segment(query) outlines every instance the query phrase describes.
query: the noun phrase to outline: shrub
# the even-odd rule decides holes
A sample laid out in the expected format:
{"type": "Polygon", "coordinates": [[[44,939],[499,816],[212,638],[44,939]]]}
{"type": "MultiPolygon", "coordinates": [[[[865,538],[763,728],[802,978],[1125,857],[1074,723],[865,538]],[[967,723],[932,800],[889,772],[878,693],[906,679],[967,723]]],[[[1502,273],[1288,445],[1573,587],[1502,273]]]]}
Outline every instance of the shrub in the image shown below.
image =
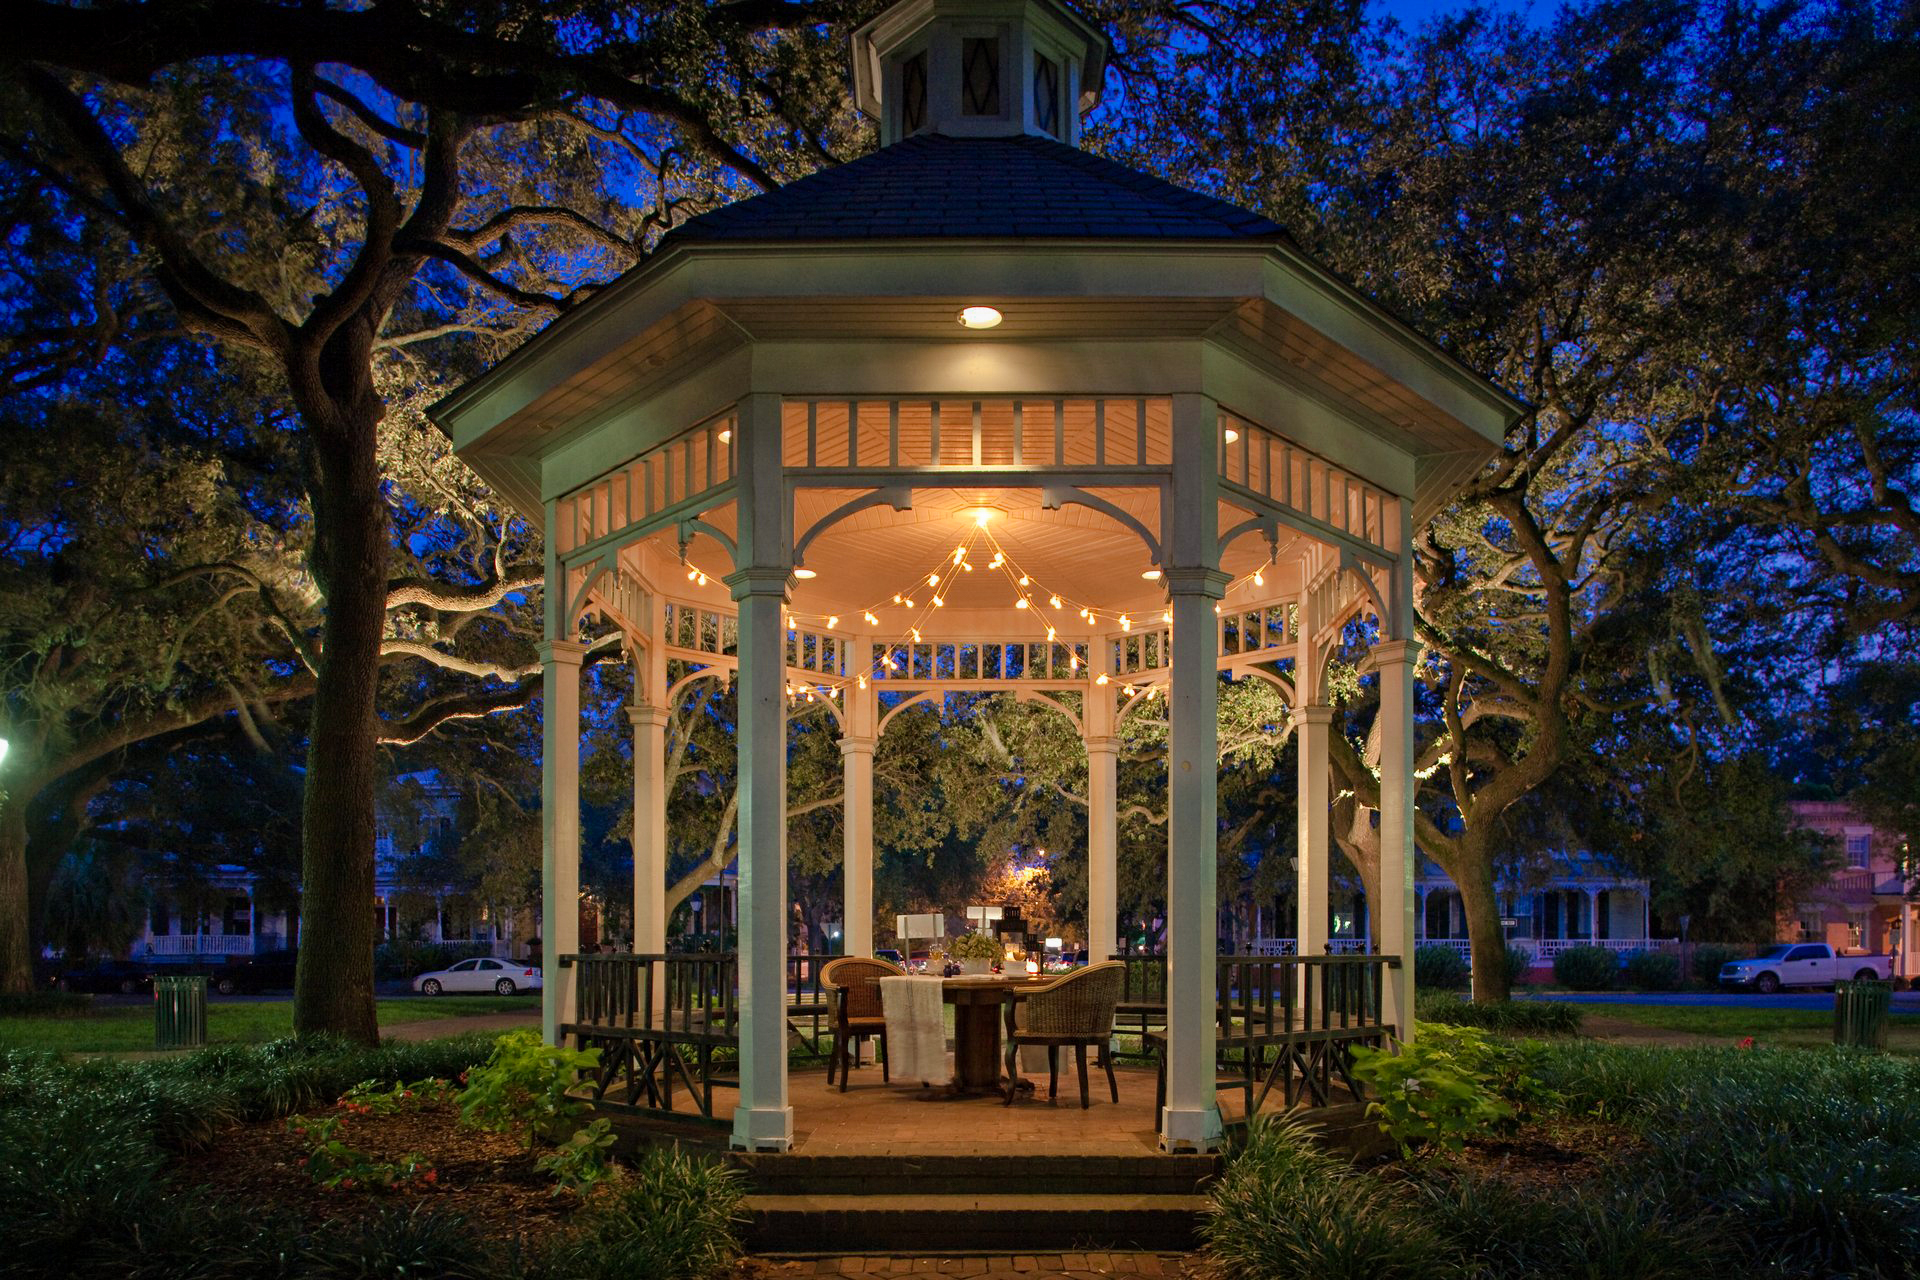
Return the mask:
{"type": "Polygon", "coordinates": [[[704,1280],[728,1270],[741,1253],[737,1228],[745,1184],[738,1171],[716,1162],[693,1159],[673,1150],[651,1147],[633,1163],[628,1176],[596,1197],[576,1219],[577,1227],[550,1247],[539,1273],[566,1280],[704,1280]]]}
{"type": "Polygon", "coordinates": [[[1416,949],[1414,959],[1416,988],[1424,988],[1437,991],[1456,991],[1467,987],[1470,979],[1470,966],[1457,950],[1447,946],[1425,945],[1416,949]]]}
{"type": "Polygon", "coordinates": [[[488,944],[394,941],[376,945],[374,953],[374,971],[376,980],[391,981],[410,978],[421,973],[445,968],[464,959],[492,956],[492,947],[488,944]]]}
{"type": "Polygon", "coordinates": [[[1678,990],[1681,982],[1681,971],[1678,957],[1668,953],[1652,951],[1636,951],[1627,956],[1621,971],[1629,986],[1638,991],[1659,992],[1678,990]]]}
{"type": "Polygon", "coordinates": [[[1504,950],[1504,961],[1508,988],[1524,984],[1533,969],[1534,954],[1525,948],[1509,944],[1504,950]]]}
{"type": "Polygon", "coordinates": [[[87,1016],[92,1010],[93,996],[89,994],[47,990],[0,994],[0,1017],[62,1018],[87,1016]]]}
{"type": "Polygon", "coordinates": [[[555,1194],[564,1189],[585,1192],[615,1173],[610,1154],[615,1140],[609,1119],[601,1118],[575,1131],[569,1140],[536,1161],[536,1168],[555,1179],[555,1194]]]}
{"type": "Polygon", "coordinates": [[[1583,1014],[1579,1006],[1565,1002],[1532,1000],[1495,1002],[1469,1002],[1448,993],[1419,992],[1416,1015],[1419,1021],[1473,1027],[1509,1033],[1572,1035],[1579,1033],[1583,1014]]]}
{"type": "Polygon", "coordinates": [[[1535,1042],[1496,1041],[1474,1028],[1433,1024],[1397,1052],[1360,1047],[1353,1050],[1353,1077],[1376,1093],[1366,1112],[1380,1119],[1382,1129],[1409,1155],[1416,1146],[1431,1145],[1459,1151],[1467,1137],[1488,1128],[1505,1128],[1526,1107],[1536,1106],[1550,1098],[1533,1071],[1545,1047],[1535,1042]]]}
{"type": "Polygon", "coordinates": [[[1398,1280],[1459,1275],[1435,1229],[1414,1199],[1397,1197],[1387,1185],[1357,1171],[1337,1157],[1313,1145],[1307,1128],[1297,1120],[1255,1117],[1247,1143],[1213,1188],[1202,1228],[1210,1274],[1222,1280],[1279,1280],[1283,1278],[1398,1280]]]}
{"type": "Polygon", "coordinates": [[[1613,988],[1618,976],[1619,960],[1611,950],[1593,946],[1576,946],[1561,951],[1554,957],[1553,968],[1556,982],[1575,991],[1601,991],[1613,988]]]}
{"type": "Polygon", "coordinates": [[[530,1149],[537,1138],[557,1143],[570,1137],[571,1122],[587,1109],[587,1102],[568,1095],[580,1072],[598,1066],[599,1050],[574,1050],[546,1045],[537,1032],[525,1031],[499,1036],[485,1064],[470,1071],[460,1097],[461,1123],[465,1125],[495,1132],[522,1131],[530,1149]]]}
{"type": "Polygon", "coordinates": [[[1693,977],[1705,984],[1712,985],[1717,984],[1719,972],[1725,964],[1750,957],[1751,949],[1716,943],[1706,943],[1693,947],[1690,962],[1693,977]]]}

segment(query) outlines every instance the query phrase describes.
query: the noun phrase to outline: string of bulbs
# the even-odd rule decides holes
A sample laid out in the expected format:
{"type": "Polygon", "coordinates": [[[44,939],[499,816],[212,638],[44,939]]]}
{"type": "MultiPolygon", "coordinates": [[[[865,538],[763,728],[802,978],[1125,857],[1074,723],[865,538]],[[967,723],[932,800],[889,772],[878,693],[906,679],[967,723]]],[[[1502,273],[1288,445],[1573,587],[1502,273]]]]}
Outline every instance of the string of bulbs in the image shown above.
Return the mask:
{"type": "MultiPolygon", "coordinates": [[[[989,516],[982,513],[964,539],[903,589],[883,595],[858,611],[868,626],[882,627],[882,610],[906,609],[910,620],[865,672],[855,675],[859,688],[900,668],[891,651],[895,645],[923,643],[922,625],[947,604],[945,598],[957,576],[977,571],[972,559],[983,539],[992,556],[985,569],[1000,571],[1013,590],[1012,608],[1045,617],[1043,610],[1072,613],[1091,626],[1105,619],[1117,622],[1123,632],[1132,632],[1134,620],[1128,611],[1099,607],[1041,585],[1011,556],[992,533],[989,516]]],[[[832,631],[840,625],[840,615],[786,611],[785,620],[790,637],[797,633],[799,623],[817,623],[832,631]]],[[[1275,566],[1273,553],[1262,566],[1229,582],[1223,594],[1229,595],[1241,587],[1265,585],[1265,572],[1275,566]]],[[[834,685],[788,685],[788,697],[810,701],[834,695],[834,685]]],[[[683,557],[688,581],[704,587],[712,577],[683,557]]],[[[1077,672],[1082,664],[1077,653],[1069,651],[1069,670],[1077,672]]],[[[1058,628],[1046,625],[1046,642],[1058,642],[1058,628]]],[[[1131,698],[1138,690],[1132,683],[1123,684],[1122,692],[1131,698]]],[[[1172,623],[1171,608],[1161,611],[1160,622],[1172,623]]],[[[1111,679],[1102,672],[1093,681],[1104,687],[1111,679]]],[[[1142,577],[1159,581],[1160,570],[1150,570],[1142,577]]],[[[1157,696],[1158,686],[1147,686],[1147,697],[1157,696]]],[[[812,572],[796,569],[797,576],[812,578],[812,572]]],[[[1223,606],[1216,602],[1214,612],[1220,615],[1223,606]]]]}

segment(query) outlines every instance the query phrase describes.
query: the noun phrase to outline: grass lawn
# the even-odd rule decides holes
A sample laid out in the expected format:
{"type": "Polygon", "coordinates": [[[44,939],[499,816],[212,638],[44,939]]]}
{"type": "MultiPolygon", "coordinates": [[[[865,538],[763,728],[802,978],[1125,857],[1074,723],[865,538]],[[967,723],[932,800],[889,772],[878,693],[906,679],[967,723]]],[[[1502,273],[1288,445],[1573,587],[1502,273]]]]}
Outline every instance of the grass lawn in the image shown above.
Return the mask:
{"type": "MultiPolygon", "coordinates": [[[[1648,1028],[1719,1038],[1732,1042],[1751,1035],[1763,1044],[1802,1047],[1829,1046],[1832,1042],[1833,1016],[1831,1010],[1623,1003],[1581,1006],[1588,1019],[1616,1019],[1648,1028]]],[[[1920,1055],[1920,1014],[1894,1014],[1890,1015],[1889,1050],[1920,1055]]]]}
{"type": "MultiPolygon", "coordinates": [[[[63,1018],[0,1017],[0,1049],[48,1050],[66,1053],[130,1052],[152,1050],[155,1018],[152,1005],[103,1007],[83,1017],[63,1018]]],[[[210,1002],[208,1013],[209,1044],[258,1044],[292,1034],[291,1000],[236,1003],[210,1002]]],[[[378,999],[378,1017],[382,1028],[410,1022],[461,1018],[472,1015],[538,1009],[537,1001],[527,997],[450,996],[433,999],[378,999]]],[[[458,1031],[457,1024],[449,1027],[449,1035],[458,1031]]]]}

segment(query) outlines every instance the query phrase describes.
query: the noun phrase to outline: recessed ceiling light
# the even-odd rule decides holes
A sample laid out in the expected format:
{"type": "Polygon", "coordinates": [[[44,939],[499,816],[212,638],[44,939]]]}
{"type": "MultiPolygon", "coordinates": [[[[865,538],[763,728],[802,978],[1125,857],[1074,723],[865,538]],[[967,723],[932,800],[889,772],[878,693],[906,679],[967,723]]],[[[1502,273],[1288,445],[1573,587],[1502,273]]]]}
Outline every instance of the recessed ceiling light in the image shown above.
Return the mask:
{"type": "Polygon", "coordinates": [[[718,434],[718,439],[721,444],[730,443],[732,439],[733,433],[731,429],[723,429],[718,434]]]}
{"type": "Polygon", "coordinates": [[[997,326],[1003,321],[1003,314],[997,309],[983,304],[964,307],[958,314],[958,322],[964,327],[971,329],[989,329],[997,326]]]}
{"type": "Polygon", "coordinates": [[[817,576],[816,571],[808,568],[798,567],[793,570],[793,576],[799,579],[806,580],[812,579],[817,576]]]}
{"type": "Polygon", "coordinates": [[[1228,428],[1224,432],[1224,439],[1226,443],[1231,444],[1236,442],[1239,438],[1239,433],[1236,429],[1228,428]]]}
{"type": "Polygon", "coordinates": [[[1158,581],[1162,576],[1162,570],[1155,568],[1150,568],[1141,574],[1142,578],[1149,581],[1158,581]]]}
{"type": "Polygon", "coordinates": [[[987,526],[997,513],[993,508],[987,507],[975,508],[970,514],[975,524],[983,528],[987,526]]]}

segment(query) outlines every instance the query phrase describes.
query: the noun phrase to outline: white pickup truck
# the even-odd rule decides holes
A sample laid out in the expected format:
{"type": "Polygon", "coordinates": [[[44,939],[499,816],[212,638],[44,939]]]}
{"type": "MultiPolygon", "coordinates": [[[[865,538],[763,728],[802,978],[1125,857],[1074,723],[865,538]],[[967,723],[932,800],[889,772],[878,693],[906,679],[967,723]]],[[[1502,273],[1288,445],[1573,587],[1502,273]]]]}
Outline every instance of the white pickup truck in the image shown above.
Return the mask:
{"type": "Polygon", "coordinates": [[[1839,980],[1887,980],[1891,973],[1891,959],[1884,955],[1836,955],[1827,943],[1784,943],[1773,946],[1752,959],[1727,963],[1719,972],[1719,983],[1724,988],[1756,991],[1768,995],[1787,987],[1830,987],[1839,980]]]}

